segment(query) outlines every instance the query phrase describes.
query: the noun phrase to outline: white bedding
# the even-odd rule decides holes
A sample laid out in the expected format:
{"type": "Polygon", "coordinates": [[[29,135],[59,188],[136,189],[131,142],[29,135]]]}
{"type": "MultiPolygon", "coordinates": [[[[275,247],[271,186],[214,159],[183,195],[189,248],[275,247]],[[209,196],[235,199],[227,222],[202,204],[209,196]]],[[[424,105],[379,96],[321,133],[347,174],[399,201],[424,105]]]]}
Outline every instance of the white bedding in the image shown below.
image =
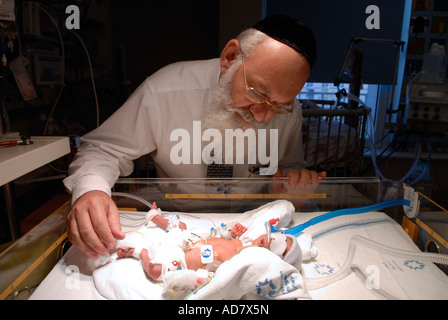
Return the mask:
{"type": "MultiPolygon", "coordinates": [[[[301,283],[295,268],[288,269],[288,274],[298,280],[298,288],[293,296],[284,296],[288,298],[342,299],[448,299],[448,277],[433,264],[401,259],[379,254],[369,249],[358,247],[354,262],[360,271],[352,272],[348,277],[317,290],[306,290],[306,279],[318,277],[333,273],[339,269],[345,260],[350,239],[354,235],[359,235],[393,247],[409,250],[419,250],[398,224],[384,214],[376,211],[363,214],[339,217],[308,228],[306,232],[313,236],[318,252],[317,257],[302,264],[301,271],[305,284],[301,283]]],[[[72,247],[35,291],[30,299],[129,299],[162,299],[162,288],[160,284],[147,280],[138,260],[126,259],[114,262],[113,272],[109,272],[110,278],[103,282],[107,290],[92,276],[94,266],[78,249],[72,247]]],[[[206,230],[231,221],[240,221],[248,216],[232,214],[180,214],[182,221],[186,222],[190,230],[206,230]]],[[[260,290],[242,296],[238,295],[248,280],[244,276],[251,263],[244,264],[244,255],[239,254],[240,261],[229,260],[229,267],[233,263],[243,269],[234,274],[235,278],[231,280],[232,285],[227,287],[229,298],[265,298],[268,286],[258,283],[260,290]],[[242,278],[237,278],[238,273],[242,278]]],[[[145,212],[127,212],[122,215],[123,230],[135,229],[136,217],[144,218],[145,212]]],[[[297,225],[323,213],[318,211],[310,213],[295,213],[292,225],[297,225]]],[[[214,277],[208,284],[198,291],[198,295],[186,296],[190,299],[201,297],[202,289],[205,296],[213,299],[222,297],[209,295],[213,290],[214,277]]],[[[243,249],[256,257],[261,256],[256,250],[266,250],[259,248],[243,249]]],[[[277,268],[285,267],[279,258],[277,268]]],[[[227,262],[219,267],[216,275],[227,262]]],[[[283,281],[281,277],[277,281],[283,281]]]]}

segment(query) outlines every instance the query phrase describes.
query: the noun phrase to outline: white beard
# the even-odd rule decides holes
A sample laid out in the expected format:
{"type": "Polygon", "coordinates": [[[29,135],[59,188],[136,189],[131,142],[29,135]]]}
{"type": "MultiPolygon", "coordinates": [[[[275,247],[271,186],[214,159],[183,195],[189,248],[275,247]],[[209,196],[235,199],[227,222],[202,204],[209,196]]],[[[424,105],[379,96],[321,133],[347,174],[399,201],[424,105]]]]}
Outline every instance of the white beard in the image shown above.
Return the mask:
{"type": "MultiPolygon", "coordinates": [[[[229,129],[233,130],[240,129],[244,132],[247,129],[253,129],[256,131],[267,127],[266,123],[256,121],[248,108],[234,108],[232,105],[232,101],[231,97],[233,81],[235,74],[240,64],[235,63],[223,74],[222,74],[218,84],[211,94],[209,104],[202,121],[202,132],[208,129],[215,129],[219,131],[224,138],[225,134],[225,130],[229,129]],[[251,125],[244,124],[238,115],[239,115],[251,125]]],[[[256,151],[255,145],[248,146],[248,141],[244,138],[244,150],[253,149],[252,152],[256,151]]],[[[233,158],[235,164],[236,150],[236,145],[233,145],[233,158]]],[[[223,156],[225,156],[225,151],[223,145],[223,156]]],[[[245,153],[245,161],[247,161],[247,153],[245,153]]]]}
{"type": "Polygon", "coordinates": [[[217,86],[211,94],[209,104],[204,116],[202,125],[202,129],[205,130],[209,128],[217,129],[223,134],[225,129],[242,129],[243,131],[249,128],[257,129],[266,128],[266,123],[255,120],[251,112],[246,108],[234,108],[232,105],[231,92],[232,94],[232,83],[236,72],[240,64],[235,62],[224,74],[222,74],[217,86]],[[249,126],[241,122],[238,114],[251,125],[249,126]]]}

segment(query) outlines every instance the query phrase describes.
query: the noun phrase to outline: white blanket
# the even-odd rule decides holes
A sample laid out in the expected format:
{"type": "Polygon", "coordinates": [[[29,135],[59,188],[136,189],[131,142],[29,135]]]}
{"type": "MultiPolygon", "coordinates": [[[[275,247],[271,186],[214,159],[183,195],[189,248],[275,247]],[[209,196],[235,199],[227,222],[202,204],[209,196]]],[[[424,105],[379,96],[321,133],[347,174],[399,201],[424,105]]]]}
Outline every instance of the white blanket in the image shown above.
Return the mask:
{"type": "MultiPolygon", "coordinates": [[[[194,299],[239,299],[248,297],[252,299],[260,298],[281,299],[288,299],[309,298],[304,286],[302,278],[298,269],[290,265],[268,250],[263,248],[248,247],[219,266],[216,273],[210,273],[211,280],[199,288],[191,295],[192,290],[181,289],[173,291],[161,283],[157,283],[148,279],[139,261],[134,259],[127,259],[114,261],[94,271],[93,278],[96,288],[101,295],[108,299],[183,299],[187,297],[194,299]]],[[[286,227],[291,222],[294,212],[294,207],[290,202],[282,200],[272,202],[239,216],[237,220],[249,229],[240,238],[245,246],[249,245],[261,235],[267,233],[264,224],[267,220],[279,218],[278,227],[286,227]]],[[[160,243],[168,240],[167,233],[159,228],[144,228],[138,230],[145,237],[136,237],[160,243]]],[[[210,227],[199,228],[196,223],[190,231],[200,234],[210,231],[210,227]]],[[[225,221],[231,225],[236,221],[225,221]]]]}
{"type": "Polygon", "coordinates": [[[305,288],[302,276],[296,268],[285,262],[276,255],[266,249],[258,247],[248,247],[220,266],[216,272],[212,280],[207,284],[187,297],[188,298],[194,300],[215,299],[251,299],[253,300],[262,298],[271,299],[306,299],[311,298],[305,288]]]}
{"type": "Polygon", "coordinates": [[[107,265],[95,271],[93,277],[96,289],[104,297],[112,300],[135,299],[183,299],[200,300],[211,299],[215,300],[228,299],[297,299],[301,298],[306,299],[310,298],[305,288],[302,276],[296,268],[286,263],[277,256],[266,249],[257,247],[248,247],[221,265],[209,282],[200,287],[193,292],[187,291],[166,295],[161,284],[149,280],[146,276],[139,261],[132,259],[123,259],[107,265]]]}

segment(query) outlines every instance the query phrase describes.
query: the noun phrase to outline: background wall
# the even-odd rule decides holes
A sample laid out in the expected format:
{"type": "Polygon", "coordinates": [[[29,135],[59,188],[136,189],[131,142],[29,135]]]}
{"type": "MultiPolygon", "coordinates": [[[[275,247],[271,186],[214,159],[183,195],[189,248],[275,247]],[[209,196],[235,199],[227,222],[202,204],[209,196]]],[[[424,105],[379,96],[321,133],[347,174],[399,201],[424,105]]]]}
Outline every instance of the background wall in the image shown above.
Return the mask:
{"type": "MultiPolygon", "coordinates": [[[[219,11],[219,3],[215,1],[200,0],[184,1],[179,0],[157,1],[142,1],[133,0],[129,1],[111,1],[111,15],[114,49],[117,54],[124,52],[123,65],[126,69],[128,79],[134,83],[139,83],[160,68],[170,63],[183,60],[206,59],[217,57],[219,53],[218,45],[219,11]]],[[[121,61],[118,59],[116,67],[120,67],[121,61]]]]}
{"type": "MultiPolygon", "coordinates": [[[[401,34],[405,0],[374,0],[341,1],[329,0],[299,1],[281,0],[267,0],[267,6],[266,11],[267,15],[278,13],[290,14],[306,24],[312,29],[317,40],[318,56],[310,77],[310,82],[334,82],[342,65],[352,38],[359,38],[401,40],[401,34]],[[379,29],[367,29],[366,21],[370,14],[366,14],[366,8],[370,5],[375,5],[380,9],[379,29]]],[[[355,46],[352,50],[364,50],[363,83],[388,84],[393,83],[396,52],[396,48],[389,42],[370,42],[366,41],[355,46]]]]}

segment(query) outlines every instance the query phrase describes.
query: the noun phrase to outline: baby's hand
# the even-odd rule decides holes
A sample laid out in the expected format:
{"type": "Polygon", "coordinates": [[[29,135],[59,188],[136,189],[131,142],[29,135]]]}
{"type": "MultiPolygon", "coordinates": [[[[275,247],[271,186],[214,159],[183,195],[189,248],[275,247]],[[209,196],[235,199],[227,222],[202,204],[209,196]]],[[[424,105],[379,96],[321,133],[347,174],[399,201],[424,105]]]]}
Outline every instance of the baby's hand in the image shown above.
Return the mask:
{"type": "Polygon", "coordinates": [[[230,233],[230,235],[234,238],[236,238],[240,236],[248,230],[246,227],[239,223],[237,223],[233,228],[230,233]]]}

